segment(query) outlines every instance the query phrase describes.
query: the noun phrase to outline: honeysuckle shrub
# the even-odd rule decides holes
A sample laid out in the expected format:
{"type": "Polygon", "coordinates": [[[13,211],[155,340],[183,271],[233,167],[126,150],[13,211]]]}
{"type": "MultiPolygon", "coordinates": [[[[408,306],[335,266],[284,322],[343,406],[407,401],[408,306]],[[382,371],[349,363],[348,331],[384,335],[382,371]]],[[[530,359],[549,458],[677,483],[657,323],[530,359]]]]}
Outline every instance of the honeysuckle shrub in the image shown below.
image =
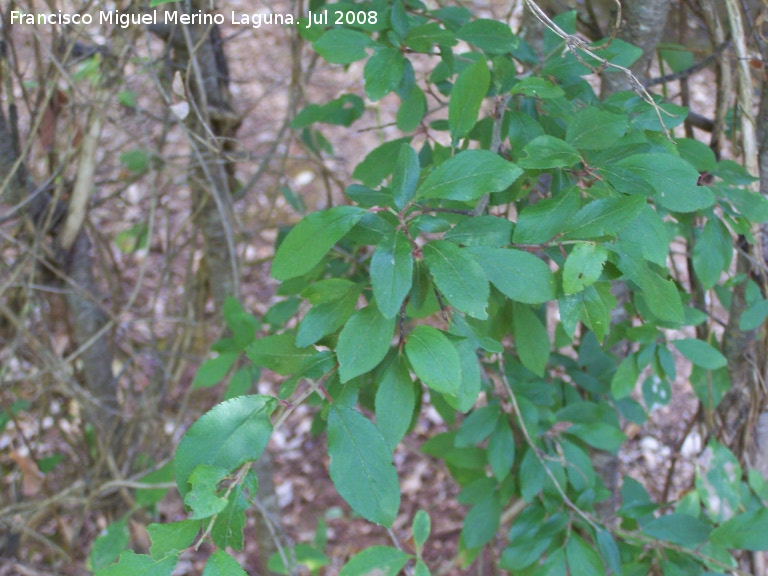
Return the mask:
{"type": "MultiPolygon", "coordinates": [[[[488,545],[502,568],[515,574],[726,574],[738,569],[734,553],[768,548],[768,487],[758,473],[745,473],[729,449],[711,440],[691,490],[681,500],[655,504],[639,482],[624,477],[615,519],[600,517],[594,506],[610,496],[591,462],[595,451],[618,452],[626,440],[621,423],[643,424],[651,411],[668,403],[678,370],[675,350],[692,364],[690,384],[707,412],[715,409],[731,384],[719,341],[695,339],[693,327],[712,321],[708,311],[692,306],[692,285],[728,307],[731,287],[746,281],[750,313],[740,320],[747,329],[765,319],[763,295],[750,279],[730,273],[734,236],[750,237],[750,223],[768,221],[768,202],[747,187],[755,179],[733,160],[719,160],[703,142],[674,135],[687,110],[641,91],[622,92],[601,100],[588,80],[601,65],[593,56],[571,52],[561,36],[546,32],[543,60],[503,22],[479,18],[457,5],[432,10],[418,0],[380,0],[358,4],[310,2],[313,12],[329,14],[329,25],[299,23],[298,32],[327,63],[345,65],[364,60],[365,95],[370,103],[398,101],[395,123],[401,135],[374,148],[355,169],[343,203],[310,213],[278,239],[272,270],[281,300],[262,323],[231,299],[224,310],[229,335],[213,345],[219,355],[203,364],[194,384],[207,387],[228,380],[227,398],[193,424],[177,448],[173,476],[190,515],[185,521],[150,525],[150,554],[107,555],[97,574],[170,574],[182,551],[207,540],[216,547],[203,574],[244,574],[227,549],[242,550],[246,514],[258,497],[258,480],[249,465],[264,451],[274,426],[282,425],[295,407],[310,398],[317,407],[313,432],[326,434],[330,477],[340,496],[365,520],[390,527],[400,512],[400,486],[392,455],[428,402],[444,419],[447,429],[422,444],[422,453],[443,462],[461,489],[458,502],[468,507],[460,540],[461,565],[468,565],[488,545]],[[284,377],[277,398],[246,393],[262,367],[284,377]]],[[[292,122],[305,144],[320,156],[334,153],[323,133],[326,125],[350,127],[350,138],[368,103],[351,93],[304,107],[292,122]]],[[[340,574],[395,574],[409,562],[418,576],[430,573],[420,554],[430,531],[429,515],[421,510],[413,520],[413,545],[400,550],[386,542],[355,555],[340,574]]],[[[328,562],[322,550],[303,544],[272,559],[274,569],[288,573],[297,562],[314,570],[328,562]]],[[[641,51],[616,39],[595,53],[613,64],[629,66],[641,51]]],[[[575,32],[575,12],[554,19],[567,34],[575,32]]],[[[162,492],[140,489],[138,502],[150,506],[162,492]]]]}

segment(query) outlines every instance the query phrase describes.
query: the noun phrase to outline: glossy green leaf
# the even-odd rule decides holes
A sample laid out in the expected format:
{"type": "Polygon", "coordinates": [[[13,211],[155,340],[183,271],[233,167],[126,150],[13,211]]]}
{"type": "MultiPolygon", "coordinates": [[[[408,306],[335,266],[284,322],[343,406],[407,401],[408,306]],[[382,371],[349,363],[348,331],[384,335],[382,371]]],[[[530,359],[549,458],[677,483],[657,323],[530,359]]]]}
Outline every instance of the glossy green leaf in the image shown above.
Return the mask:
{"type": "Polygon", "coordinates": [[[684,319],[683,310],[677,287],[671,279],[663,279],[649,268],[644,260],[634,259],[622,254],[618,264],[620,270],[630,279],[641,287],[642,295],[653,313],[659,319],[680,324],[684,319]]]}
{"type": "Polygon", "coordinates": [[[458,393],[462,376],[460,358],[456,349],[444,333],[430,326],[421,325],[416,327],[408,336],[405,346],[406,355],[416,375],[430,388],[438,392],[454,396],[458,393]]]}
{"type": "Polygon", "coordinates": [[[393,173],[391,187],[395,203],[398,209],[402,210],[413,198],[416,192],[417,187],[420,175],[420,165],[417,153],[409,144],[402,144],[393,173]]]}
{"type": "Polygon", "coordinates": [[[221,382],[227,374],[236,360],[238,359],[240,353],[223,353],[207,360],[199,367],[193,382],[193,388],[203,388],[215,386],[221,382]]]}
{"type": "Polygon", "coordinates": [[[679,339],[673,341],[678,351],[696,365],[709,370],[714,370],[727,366],[727,361],[721,352],[709,344],[697,339],[679,339]]]}
{"type": "Polygon", "coordinates": [[[476,200],[485,194],[503,191],[515,181],[522,174],[522,170],[516,165],[487,150],[465,150],[448,159],[437,167],[425,180],[417,190],[416,199],[426,199],[433,198],[466,201],[476,200]]]}
{"type": "Polygon", "coordinates": [[[425,53],[429,53],[432,49],[434,45],[448,46],[452,46],[457,43],[452,32],[443,28],[436,22],[430,22],[428,23],[410,28],[404,40],[406,46],[417,52],[425,53]]]}
{"type": "Polygon", "coordinates": [[[369,99],[374,102],[379,100],[397,88],[403,76],[406,60],[402,53],[396,48],[383,47],[376,50],[366,63],[364,70],[365,90],[369,99]]]}
{"type": "Polygon", "coordinates": [[[508,25],[496,20],[484,19],[479,19],[468,23],[461,27],[456,34],[456,37],[469,43],[489,54],[504,54],[516,49],[519,45],[520,41],[512,32],[508,25]]]}
{"type": "Polygon", "coordinates": [[[576,187],[571,187],[567,190],[561,192],[552,198],[543,199],[534,204],[526,206],[519,215],[514,234],[514,242],[520,244],[540,244],[551,240],[566,230],[566,225],[580,209],[580,190],[576,187]]]}
{"type": "Polygon", "coordinates": [[[489,286],[483,270],[468,251],[459,247],[454,243],[442,240],[427,243],[423,248],[424,259],[434,280],[435,284],[450,305],[459,310],[473,317],[480,319],[487,319],[487,305],[490,292],[489,286]]]}
{"type": "Polygon", "coordinates": [[[376,394],[375,401],[376,425],[392,452],[405,435],[411,423],[416,402],[416,393],[405,358],[400,355],[391,363],[381,378],[376,394]]]}
{"type": "Polygon", "coordinates": [[[279,280],[285,280],[305,274],[317,265],[325,255],[363,216],[366,212],[362,208],[351,206],[339,206],[324,211],[312,213],[299,222],[289,233],[279,247],[275,256],[272,266],[272,276],[279,280]]]}
{"type": "Polygon", "coordinates": [[[203,464],[198,464],[192,471],[188,479],[190,489],[184,498],[185,505],[192,510],[191,519],[203,519],[217,514],[227,506],[227,500],[218,494],[218,485],[228,475],[229,470],[225,468],[203,464]]]}
{"type": "Polygon", "coordinates": [[[581,156],[575,148],[566,142],[553,136],[548,135],[544,135],[536,138],[524,146],[523,151],[523,155],[518,161],[521,168],[528,169],[541,169],[564,168],[570,167],[581,161],[581,156]]]}
{"type": "Polygon", "coordinates": [[[448,118],[451,136],[454,143],[465,136],[476,124],[480,108],[490,85],[490,74],[485,59],[480,59],[465,68],[458,76],[452,89],[449,103],[448,118]]]}
{"type": "Polygon", "coordinates": [[[768,300],[760,300],[750,306],[742,312],[739,323],[739,330],[746,331],[755,330],[763,324],[768,316],[768,300]]]}
{"type": "Polygon", "coordinates": [[[313,43],[314,50],[329,62],[339,64],[349,64],[358,60],[365,58],[367,54],[365,49],[372,46],[373,42],[369,36],[361,32],[344,28],[332,28],[324,33],[320,38],[313,43]]]}
{"type": "Polygon", "coordinates": [[[513,308],[513,331],[515,339],[515,349],[523,365],[539,376],[544,376],[550,352],[550,343],[548,334],[545,326],[528,305],[515,302],[513,308]]]}
{"type": "Polygon", "coordinates": [[[374,305],[360,310],[349,320],[340,333],[336,351],[339,364],[339,375],[342,383],[371,370],[377,366],[386,355],[392,339],[395,325],[395,318],[385,318],[374,305]]]}
{"type": "Polygon", "coordinates": [[[573,294],[581,291],[593,284],[599,279],[608,256],[607,250],[599,245],[591,243],[580,243],[574,247],[566,260],[563,275],[563,289],[566,294],[573,294]]]}
{"type": "Polygon", "coordinates": [[[458,447],[468,447],[481,442],[485,440],[495,429],[500,416],[500,411],[498,405],[487,405],[476,409],[465,418],[455,437],[455,445],[458,447]]]}
{"type": "Polygon", "coordinates": [[[213,527],[211,530],[211,537],[215,545],[221,548],[230,547],[235,550],[243,550],[244,531],[246,524],[246,511],[252,506],[244,494],[243,484],[241,484],[232,490],[228,497],[227,505],[217,516],[213,527]]]}
{"type": "Polygon", "coordinates": [[[544,99],[552,99],[559,98],[565,95],[564,91],[558,85],[547,79],[535,76],[529,76],[519,81],[511,88],[510,93],[514,95],[519,94],[535,98],[544,99]]]}
{"type": "Polygon", "coordinates": [[[471,252],[495,287],[510,299],[527,304],[537,304],[556,299],[556,288],[554,276],[546,263],[532,254],[514,249],[495,248],[483,246],[476,246],[467,248],[471,252]]]}
{"type": "Polygon", "coordinates": [[[328,419],[327,431],[328,437],[328,452],[330,456],[329,473],[337,491],[352,508],[356,512],[369,521],[390,527],[397,514],[400,503],[400,488],[389,448],[377,428],[367,419],[353,409],[337,404],[331,404],[328,419]]]}
{"type": "Polygon", "coordinates": [[[412,246],[405,235],[401,232],[397,232],[377,246],[371,261],[370,274],[373,291],[377,305],[382,315],[386,318],[394,318],[399,312],[405,298],[411,289],[413,278],[413,267],[412,246]]]}
{"type": "Polygon", "coordinates": [[[362,551],[355,555],[339,572],[339,576],[396,576],[411,557],[411,556],[395,548],[383,546],[373,546],[362,551]]]}
{"type": "Polygon", "coordinates": [[[270,415],[278,403],[273,397],[261,395],[247,395],[231,399],[216,405],[197,420],[189,429],[179,443],[174,458],[177,486],[182,498],[187,494],[190,475],[197,466],[203,464],[223,468],[230,471],[246,462],[257,460],[267,445],[272,431],[270,415]]]}
{"type": "Polygon", "coordinates": [[[691,212],[709,207],[713,204],[715,200],[711,190],[707,186],[698,186],[699,172],[683,159],[670,154],[652,153],[632,155],[618,162],[618,166],[628,169],[639,176],[651,185],[655,191],[654,199],[660,205],[672,211],[679,212],[691,212]]]}

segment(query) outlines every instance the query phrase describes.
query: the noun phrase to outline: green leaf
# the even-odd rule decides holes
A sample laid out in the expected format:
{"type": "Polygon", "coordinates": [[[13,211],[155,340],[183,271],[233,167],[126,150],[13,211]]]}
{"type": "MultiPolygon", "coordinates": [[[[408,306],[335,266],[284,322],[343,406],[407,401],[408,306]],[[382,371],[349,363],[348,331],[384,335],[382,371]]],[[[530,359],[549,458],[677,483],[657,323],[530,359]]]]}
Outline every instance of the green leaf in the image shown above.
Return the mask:
{"type": "Polygon", "coordinates": [[[594,448],[610,452],[615,453],[626,439],[626,437],[619,429],[612,425],[602,422],[593,422],[589,423],[578,423],[574,424],[568,428],[567,432],[577,437],[594,448]]]}
{"type": "Polygon", "coordinates": [[[582,291],[587,287],[593,284],[599,279],[608,256],[607,250],[599,245],[591,243],[582,243],[575,246],[566,260],[563,275],[563,289],[566,295],[582,291]]]}
{"type": "Polygon", "coordinates": [[[516,83],[510,91],[510,94],[516,95],[519,94],[530,97],[542,99],[556,99],[564,96],[565,94],[562,88],[547,79],[535,76],[529,76],[516,83]]]}
{"type": "Polygon", "coordinates": [[[461,138],[467,135],[477,122],[479,111],[490,84],[490,74],[485,59],[481,59],[465,68],[458,76],[452,89],[449,104],[448,119],[452,141],[456,143],[461,138]]]}
{"type": "Polygon", "coordinates": [[[416,327],[408,336],[405,346],[406,355],[416,375],[430,388],[438,392],[454,396],[458,393],[462,375],[459,355],[456,349],[444,333],[430,326],[421,325],[416,327]]]}
{"type": "Polygon", "coordinates": [[[483,246],[466,248],[473,254],[488,278],[496,288],[509,298],[516,301],[528,304],[537,304],[556,299],[556,286],[554,276],[547,264],[532,254],[514,249],[495,248],[483,246]]]}
{"type": "Polygon", "coordinates": [[[412,247],[408,239],[403,233],[398,231],[386,239],[376,247],[370,264],[370,277],[377,306],[385,318],[394,318],[399,312],[405,298],[411,289],[413,280],[413,266],[412,247]]]}
{"type": "Polygon", "coordinates": [[[318,264],[325,255],[341,238],[347,234],[366,213],[364,209],[353,206],[338,206],[327,210],[310,214],[298,223],[289,233],[280,245],[273,261],[272,268],[272,276],[279,280],[287,280],[307,273],[318,264]]]}
{"type": "MultiPolygon", "coordinates": [[[[293,546],[292,554],[288,554],[289,565],[293,565],[291,556],[295,557],[295,566],[302,566],[313,573],[321,568],[330,564],[330,559],[318,549],[308,544],[302,544],[300,543],[293,546]]],[[[287,575],[294,573],[289,568],[284,565],[280,552],[275,552],[269,560],[268,566],[269,570],[282,574],[287,575]]]]}
{"type": "Polygon", "coordinates": [[[581,311],[581,320],[593,331],[599,342],[602,342],[610,328],[611,311],[615,308],[616,300],[610,292],[610,285],[607,283],[597,283],[589,287],[579,294],[583,296],[581,311]]]}
{"type": "Polygon", "coordinates": [[[207,360],[201,364],[195,376],[193,383],[193,388],[202,388],[215,386],[221,382],[229,371],[234,363],[239,358],[239,353],[236,352],[232,353],[223,353],[207,360]]]}
{"type": "Polygon", "coordinates": [[[298,370],[304,362],[315,354],[315,349],[310,347],[299,349],[295,344],[295,336],[290,332],[277,335],[263,337],[257,340],[246,349],[246,356],[257,366],[264,367],[281,375],[289,375],[298,370]]]}
{"type": "Polygon", "coordinates": [[[469,252],[448,241],[438,240],[426,244],[423,248],[424,259],[437,287],[449,303],[455,308],[475,318],[484,319],[488,318],[486,310],[490,293],[488,282],[482,269],[469,252]]]}
{"type": "Polygon", "coordinates": [[[134,149],[129,151],[121,153],[119,157],[120,162],[130,171],[139,174],[148,170],[149,168],[151,157],[148,151],[144,149],[134,149]]]}
{"type": "Polygon", "coordinates": [[[590,150],[602,150],[610,148],[626,133],[628,117],[601,110],[595,107],[589,107],[579,112],[569,121],[566,133],[565,140],[577,149],[590,150]]]}
{"type": "Polygon", "coordinates": [[[414,86],[411,90],[409,95],[403,99],[397,113],[396,122],[398,129],[405,133],[412,132],[418,128],[427,111],[427,106],[426,97],[423,92],[418,86],[414,86]]]}
{"type": "Polygon", "coordinates": [[[628,169],[650,184],[655,190],[654,200],[659,204],[669,210],[677,212],[691,212],[709,207],[715,202],[714,196],[708,187],[698,185],[699,174],[697,170],[682,158],[670,154],[656,153],[645,153],[631,156],[621,160],[616,164],[620,167],[628,169]]]}
{"type": "Polygon", "coordinates": [[[431,520],[429,514],[423,510],[419,510],[414,517],[412,528],[413,539],[416,546],[417,550],[422,550],[421,549],[431,533],[431,520]]]}
{"type": "Polygon", "coordinates": [[[230,471],[246,462],[257,460],[267,445],[273,428],[269,416],[278,404],[274,398],[262,395],[247,395],[231,399],[216,405],[197,420],[181,439],[174,458],[177,486],[182,498],[187,494],[190,475],[197,466],[203,464],[220,467],[230,471]]]}
{"type": "Polygon", "coordinates": [[[467,447],[477,444],[485,440],[495,429],[500,416],[500,411],[498,405],[488,405],[476,409],[464,420],[455,437],[455,447],[467,447]]]}
{"type": "Polygon", "coordinates": [[[498,247],[509,245],[514,227],[513,223],[505,218],[487,215],[482,215],[468,218],[444,234],[443,239],[465,246],[471,246],[482,245],[498,247]]]}
{"type": "Polygon", "coordinates": [[[696,482],[696,488],[711,520],[718,524],[731,519],[738,513],[741,501],[742,469],[737,459],[729,449],[716,441],[710,440],[707,447],[697,459],[696,482]]]}
{"type": "MultiPolygon", "coordinates": [[[[246,523],[246,517],[245,513],[251,506],[243,491],[243,485],[237,485],[229,495],[227,505],[217,516],[213,527],[211,531],[211,537],[215,545],[221,548],[230,547],[236,550],[243,550],[243,533],[246,523]]],[[[257,483],[257,477],[253,474],[253,478],[257,483]]]]}
{"type": "Polygon", "coordinates": [[[551,198],[541,200],[534,204],[526,206],[519,215],[514,234],[514,242],[520,244],[540,244],[551,240],[566,229],[566,225],[580,208],[580,192],[578,187],[573,186],[551,198]]]}
{"type": "Polygon", "coordinates": [[[622,569],[620,553],[617,545],[610,533],[602,528],[596,529],[598,549],[606,564],[614,574],[621,575],[622,569]]]}
{"type": "Polygon", "coordinates": [[[639,374],[636,357],[635,354],[630,354],[621,361],[611,381],[611,390],[613,397],[617,400],[627,397],[635,388],[639,374]]]}
{"type": "Polygon", "coordinates": [[[227,500],[218,495],[218,484],[228,475],[229,470],[225,468],[203,464],[198,464],[192,471],[188,479],[190,489],[184,498],[185,505],[193,511],[191,519],[201,519],[210,517],[222,511],[227,506],[227,500]]]}
{"type": "Polygon", "coordinates": [[[499,482],[503,481],[511,471],[515,458],[515,442],[509,422],[506,418],[500,418],[494,431],[490,437],[487,450],[488,454],[488,460],[495,477],[499,482]]]}
{"type": "Polygon", "coordinates": [[[315,123],[324,123],[334,125],[350,126],[356,120],[361,117],[365,110],[365,104],[362,98],[353,94],[345,94],[323,105],[313,104],[305,107],[294,119],[291,124],[291,128],[298,130],[309,126],[315,123]]]}
{"type": "Polygon", "coordinates": [[[620,196],[622,197],[605,198],[593,201],[581,208],[573,217],[564,231],[562,240],[599,238],[603,236],[614,235],[620,232],[635,219],[646,204],[645,198],[641,196],[620,196]]]}
{"type": "Polygon", "coordinates": [[[437,167],[424,181],[417,191],[417,199],[437,198],[464,201],[475,201],[485,194],[503,191],[515,181],[522,174],[522,170],[514,164],[487,150],[465,150],[448,159],[437,167]]]}
{"type": "Polygon", "coordinates": [[[260,323],[254,316],[247,311],[238,300],[230,296],[226,298],[222,308],[224,318],[238,347],[243,348],[252,342],[259,327],[260,323]]]}
{"type": "Polygon", "coordinates": [[[231,556],[223,550],[216,550],[210,556],[202,572],[202,576],[247,576],[247,574],[240,564],[231,556]]]}
{"type": "Polygon", "coordinates": [[[383,47],[385,48],[378,48],[368,60],[364,68],[365,90],[369,99],[374,102],[379,100],[397,88],[403,76],[406,60],[398,48],[383,47]]]}
{"type": "Polygon", "coordinates": [[[504,54],[516,49],[520,45],[520,40],[512,32],[509,26],[496,20],[484,19],[479,19],[468,23],[461,27],[456,34],[456,37],[467,42],[472,45],[489,54],[504,54]]]}
{"type": "Polygon", "coordinates": [[[673,341],[679,352],[694,364],[703,368],[710,370],[714,370],[727,366],[727,361],[721,352],[707,343],[697,339],[680,339],[673,341]]]}
{"type": "Polygon", "coordinates": [[[711,534],[710,538],[711,542],[720,546],[731,549],[757,551],[768,550],[768,508],[762,508],[738,515],[715,529],[711,534]]]}
{"type": "Polygon", "coordinates": [[[570,167],[581,161],[581,156],[575,148],[566,142],[553,136],[544,135],[536,138],[524,146],[523,151],[523,155],[518,162],[521,167],[525,169],[540,169],[563,168],[570,167]]]}
{"type": "Polygon", "coordinates": [[[400,488],[389,448],[377,428],[367,419],[353,409],[337,404],[331,404],[327,427],[330,476],[338,492],[356,513],[369,521],[389,527],[396,517],[400,503],[400,488]]]}
{"type": "Polygon", "coordinates": [[[746,331],[755,330],[763,324],[768,316],[768,300],[760,300],[742,312],[739,323],[739,330],[746,331]]]}
{"type": "Polygon", "coordinates": [[[361,286],[353,284],[348,289],[339,291],[336,299],[319,303],[309,310],[300,323],[297,331],[295,343],[298,348],[304,348],[317,342],[322,338],[337,331],[355,312],[357,301],[362,290],[361,286]]]}
{"type": "Polygon", "coordinates": [[[386,142],[379,146],[369,153],[362,162],[357,165],[352,174],[353,178],[360,180],[367,186],[372,187],[378,186],[382,180],[392,173],[395,168],[402,144],[410,142],[410,138],[402,138],[386,142]]]}
{"type": "Polygon", "coordinates": [[[201,528],[201,522],[198,520],[184,520],[165,524],[157,523],[149,524],[146,529],[151,541],[150,554],[153,559],[160,559],[173,552],[180,552],[190,547],[201,528]]]}
{"type": "Polygon", "coordinates": [[[544,376],[550,352],[550,342],[546,328],[529,306],[518,302],[514,302],[513,309],[513,329],[515,340],[515,349],[523,365],[539,376],[544,376]]]}
{"type": "Polygon", "coordinates": [[[619,242],[621,249],[632,256],[638,255],[662,267],[666,267],[667,257],[670,243],[667,230],[659,214],[650,205],[644,205],[641,209],[636,219],[622,230],[619,242]]]}
{"type": "Polygon", "coordinates": [[[605,573],[605,568],[598,554],[594,551],[593,547],[587,544],[579,535],[572,533],[566,545],[566,557],[570,574],[575,575],[597,575],[605,573]]]}
{"type": "Polygon", "coordinates": [[[685,546],[696,546],[707,541],[712,529],[701,521],[686,514],[674,513],[656,518],[652,520],[643,526],[643,531],[650,536],[660,540],[664,540],[685,546]]]}
{"type": "Polygon", "coordinates": [[[130,535],[127,524],[127,515],[108,525],[106,529],[102,531],[95,540],[88,558],[88,566],[90,570],[96,572],[103,568],[107,567],[117,559],[121,552],[125,551],[129,544],[130,540],[130,535]]]}
{"type": "Polygon", "coordinates": [[[355,555],[341,570],[338,576],[396,576],[411,557],[411,556],[392,547],[380,546],[373,546],[362,551],[355,555]]]}
{"type": "Polygon", "coordinates": [[[178,555],[167,556],[158,560],[154,560],[146,555],[139,555],[132,551],[126,551],[121,554],[118,563],[111,565],[95,572],[95,576],[170,576],[178,562],[178,555]]]}
{"type": "Polygon", "coordinates": [[[360,310],[349,320],[340,333],[336,351],[340,366],[339,375],[342,383],[346,382],[355,377],[368,372],[377,366],[386,355],[392,339],[395,325],[395,318],[385,318],[375,306],[369,306],[360,310]]]}
{"type": "Polygon", "coordinates": [[[722,273],[730,266],[733,250],[733,243],[730,234],[725,226],[720,220],[710,219],[695,242],[692,255],[692,259],[694,270],[704,289],[710,289],[717,283],[722,273]]]}
{"type": "Polygon", "coordinates": [[[405,358],[400,355],[391,363],[383,375],[379,384],[375,399],[376,425],[384,438],[391,451],[393,451],[405,435],[410,425],[416,403],[416,393],[405,358]]]}
{"type": "Polygon", "coordinates": [[[499,496],[496,492],[491,492],[485,496],[482,500],[473,506],[465,517],[461,535],[464,544],[468,549],[478,548],[490,542],[498,532],[502,508],[499,496]]]}
{"type": "Polygon", "coordinates": [[[618,265],[619,269],[631,280],[640,286],[643,297],[654,315],[659,319],[675,323],[680,323],[684,321],[683,308],[677,288],[672,279],[663,279],[649,268],[644,260],[630,258],[622,253],[618,265]]]}
{"type": "Polygon", "coordinates": [[[314,50],[327,61],[331,63],[342,64],[349,64],[358,60],[364,59],[367,55],[365,48],[371,47],[374,43],[369,36],[361,32],[352,30],[345,28],[332,28],[324,33],[320,38],[313,43],[314,50]]]}
{"type": "Polygon", "coordinates": [[[395,203],[398,209],[402,210],[413,198],[416,192],[420,175],[420,165],[418,156],[415,150],[408,144],[403,144],[400,149],[392,178],[391,188],[395,203]]]}
{"type": "Polygon", "coordinates": [[[449,31],[443,28],[436,22],[431,22],[419,26],[415,26],[409,30],[404,41],[405,45],[416,52],[429,53],[435,44],[451,47],[457,43],[453,34],[449,31]]]}

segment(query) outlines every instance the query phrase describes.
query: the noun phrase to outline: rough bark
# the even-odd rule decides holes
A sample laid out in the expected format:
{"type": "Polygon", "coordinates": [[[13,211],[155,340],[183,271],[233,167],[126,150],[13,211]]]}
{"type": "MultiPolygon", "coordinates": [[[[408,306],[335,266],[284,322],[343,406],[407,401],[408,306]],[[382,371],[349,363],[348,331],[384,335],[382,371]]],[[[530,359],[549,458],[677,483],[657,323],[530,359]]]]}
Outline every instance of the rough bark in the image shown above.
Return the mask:
{"type": "MultiPolygon", "coordinates": [[[[629,68],[642,82],[653,56],[656,47],[664,30],[671,4],[670,0],[625,0],[621,2],[622,10],[622,28],[617,32],[617,37],[642,49],[644,54],[629,68]]],[[[632,89],[625,74],[608,72],[603,75],[602,84],[602,93],[603,97],[617,92],[632,89]]]]}

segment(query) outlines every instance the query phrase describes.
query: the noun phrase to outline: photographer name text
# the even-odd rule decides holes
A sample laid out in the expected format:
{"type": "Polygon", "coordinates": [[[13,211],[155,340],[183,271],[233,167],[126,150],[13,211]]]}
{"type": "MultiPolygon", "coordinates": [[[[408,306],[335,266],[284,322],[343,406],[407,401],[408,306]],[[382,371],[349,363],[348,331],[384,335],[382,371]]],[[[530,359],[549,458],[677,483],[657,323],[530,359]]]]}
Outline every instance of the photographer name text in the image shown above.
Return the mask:
{"type": "Polygon", "coordinates": [[[226,22],[235,26],[249,26],[253,28],[276,25],[287,26],[298,24],[306,28],[345,24],[377,24],[378,13],[374,11],[309,11],[304,20],[289,13],[242,13],[230,12],[228,21],[224,14],[199,11],[192,13],[184,13],[173,10],[165,11],[155,10],[143,13],[116,11],[99,11],[97,16],[86,13],[68,13],[59,11],[54,13],[28,13],[14,10],[10,12],[10,23],[18,25],[90,25],[94,24],[118,26],[126,29],[131,26],[148,25],[222,25],[226,22]]]}

